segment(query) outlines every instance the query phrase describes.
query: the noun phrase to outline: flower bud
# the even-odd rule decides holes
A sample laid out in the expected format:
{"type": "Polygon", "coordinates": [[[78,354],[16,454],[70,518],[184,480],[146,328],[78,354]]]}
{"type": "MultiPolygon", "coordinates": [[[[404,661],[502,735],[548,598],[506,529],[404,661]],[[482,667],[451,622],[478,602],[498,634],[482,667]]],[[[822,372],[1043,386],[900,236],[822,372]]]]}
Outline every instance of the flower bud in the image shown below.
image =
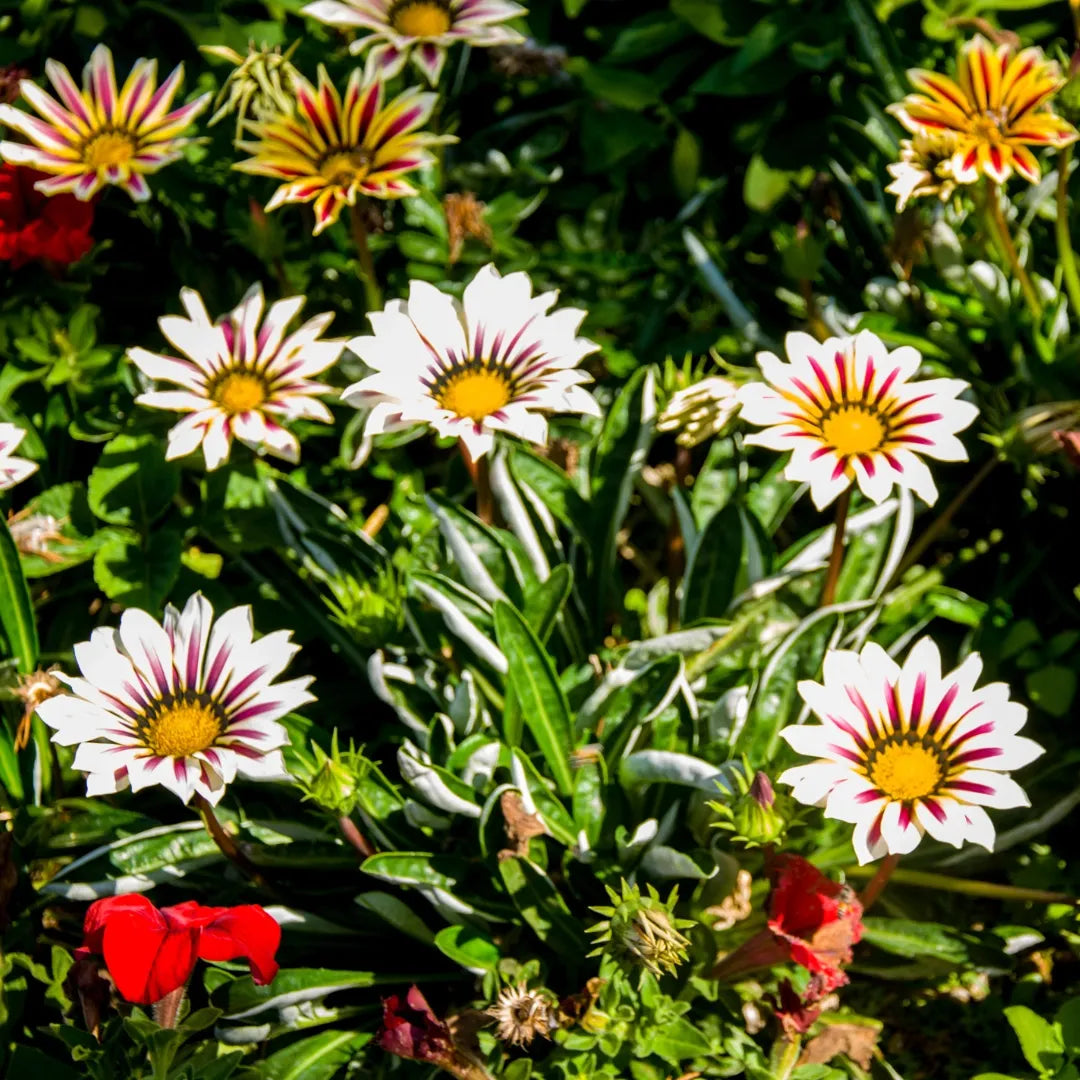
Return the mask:
{"type": "Polygon", "coordinates": [[[603,944],[590,955],[608,954],[629,970],[648,971],[659,977],[664,971],[673,973],[678,965],[687,960],[686,948],[691,943],[679,930],[694,925],[693,921],[680,919],[673,914],[678,890],[673,889],[666,902],[661,900],[658,892],[652,885],[647,886],[649,895],[643,898],[637,885],[632,887],[623,881],[621,894],[607,887],[614,906],[595,907],[591,909],[608,917],[590,929],[590,933],[599,934],[597,941],[603,944]]]}
{"type": "Polygon", "coordinates": [[[348,817],[356,807],[359,784],[369,768],[369,763],[362,753],[354,749],[351,744],[349,750],[343,753],[339,751],[335,729],[329,756],[317,743],[312,743],[312,749],[315,759],[315,768],[309,778],[300,782],[305,792],[305,797],[336,817],[348,817]]]}

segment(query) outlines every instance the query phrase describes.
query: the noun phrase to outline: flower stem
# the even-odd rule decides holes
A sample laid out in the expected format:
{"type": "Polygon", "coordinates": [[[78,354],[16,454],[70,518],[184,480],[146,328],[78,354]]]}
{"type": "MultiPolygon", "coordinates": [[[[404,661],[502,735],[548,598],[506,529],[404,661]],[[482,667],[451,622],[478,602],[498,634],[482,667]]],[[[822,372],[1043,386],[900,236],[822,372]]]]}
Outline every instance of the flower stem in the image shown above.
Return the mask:
{"type": "Polygon", "coordinates": [[[1043,311],[1037,292],[1026,270],[1021,262],[1002,210],[999,186],[991,181],[988,188],[987,210],[1002,252],[1019,282],[1026,302],[1036,322],[1041,322],[1043,311]]]}
{"type": "Polygon", "coordinates": [[[486,524],[490,525],[494,523],[494,502],[490,479],[489,461],[486,454],[478,459],[473,459],[465,443],[459,440],[459,446],[462,456],[473,482],[476,492],[476,508],[477,516],[486,524]]]}
{"type": "Polygon", "coordinates": [[[223,854],[240,869],[242,873],[260,888],[268,888],[268,884],[261,873],[241,850],[235,840],[225,829],[215,814],[213,807],[203,795],[197,792],[194,796],[193,802],[201,817],[206,830],[223,854]]]}
{"type": "Polygon", "coordinates": [[[839,576],[842,566],[846,523],[852,495],[852,490],[850,485],[839,498],[836,509],[833,544],[820,603],[821,607],[830,606],[834,601],[839,576]]]}
{"type": "MultiPolygon", "coordinates": [[[[1064,893],[958,878],[930,872],[901,869],[895,871],[892,876],[896,884],[974,896],[1018,902],[1080,904],[1080,899],[1064,893]]],[[[874,875],[874,881],[882,873],[883,865],[875,873],[871,867],[851,867],[844,870],[847,877],[857,879],[874,875]]]]}
{"type": "Polygon", "coordinates": [[[347,815],[343,815],[337,819],[339,827],[345,839],[365,858],[372,856],[376,853],[375,849],[361,832],[353,820],[347,815]]]}
{"type": "Polygon", "coordinates": [[[364,217],[364,206],[358,202],[350,207],[350,229],[359,260],[365,293],[365,300],[368,311],[380,310],[383,306],[382,293],[378,281],[368,241],[368,229],[364,217]]]}
{"type": "MultiPolygon", "coordinates": [[[[686,547],[673,497],[671,515],[666,544],[667,575],[669,584],[668,603],[668,633],[677,630],[679,623],[679,585],[685,569],[686,557],[686,547]]],[[[674,489],[684,490],[686,481],[692,462],[691,452],[688,448],[680,445],[676,448],[674,489]]]]}
{"type": "Polygon", "coordinates": [[[788,1080],[799,1061],[802,1050],[802,1039],[798,1036],[788,1038],[782,1035],[774,1042],[770,1055],[770,1073],[774,1080],[788,1080]]]}
{"type": "Polygon", "coordinates": [[[885,888],[896,869],[900,856],[891,854],[883,859],[873,876],[860,894],[859,898],[864,911],[868,910],[878,898],[885,888]]]}
{"type": "Polygon", "coordinates": [[[153,1004],[152,1008],[154,1021],[162,1028],[175,1029],[179,1018],[179,1012],[185,996],[185,986],[180,986],[169,993],[153,1004]]]}
{"type": "MultiPolygon", "coordinates": [[[[1059,257],[1063,278],[1074,318],[1080,319],[1080,273],[1077,269],[1075,253],[1072,244],[1069,225],[1068,198],[1068,182],[1072,152],[1072,145],[1063,148],[1059,157],[1056,205],[1056,221],[1055,228],[1059,257]]],[[[1075,16],[1078,9],[1073,8],[1075,16]]]]}
{"type": "Polygon", "coordinates": [[[961,507],[990,474],[999,462],[999,458],[993,456],[985,462],[979,470],[924,532],[906,554],[889,583],[890,587],[906,570],[916,563],[925,551],[941,534],[961,507]]]}

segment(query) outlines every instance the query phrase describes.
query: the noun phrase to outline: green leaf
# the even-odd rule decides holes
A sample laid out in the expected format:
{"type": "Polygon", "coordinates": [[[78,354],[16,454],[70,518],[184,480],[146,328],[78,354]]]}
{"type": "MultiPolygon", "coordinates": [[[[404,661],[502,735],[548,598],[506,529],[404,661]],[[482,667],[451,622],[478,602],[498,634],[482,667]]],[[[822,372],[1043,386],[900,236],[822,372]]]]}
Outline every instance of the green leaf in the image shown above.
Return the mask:
{"type": "Polygon", "coordinates": [[[329,1080],[342,1074],[357,1054],[373,1037],[370,1032],[361,1032],[329,1030],[303,1039],[251,1066],[252,1075],[263,1080],[329,1080]]]}
{"type": "Polygon", "coordinates": [[[355,896],[355,902],[362,908],[379,916],[397,929],[426,945],[434,944],[434,935],[419,916],[405,903],[391,894],[379,891],[372,891],[355,896]]]}
{"type": "Polygon", "coordinates": [[[321,1000],[334,992],[372,987],[378,981],[374,973],[313,968],[281,969],[270,984],[258,987],[249,976],[233,979],[214,990],[210,997],[211,1004],[231,1020],[247,1019],[273,1009],[281,1009],[305,1002],[321,1000]]]}
{"type": "Polygon", "coordinates": [[[514,691],[524,721],[546,761],[560,794],[569,796],[574,788],[569,756],[572,748],[569,704],[557,677],[551,660],[536,635],[520,613],[508,603],[499,600],[495,605],[495,625],[498,644],[509,665],[507,678],[514,691]]]}
{"type": "Polygon", "coordinates": [[[591,533],[594,538],[602,538],[595,548],[598,553],[593,610],[598,623],[604,619],[610,586],[616,580],[617,536],[626,514],[634,482],[644,463],[652,437],[655,412],[655,374],[651,368],[642,368],[632,375],[610,408],[596,446],[591,469],[591,533]]]}
{"type": "Polygon", "coordinates": [[[1060,1030],[1065,1048],[1073,1056],[1080,1055],[1080,996],[1072,996],[1060,1007],[1055,1016],[1055,1023],[1060,1030]]]}
{"type": "Polygon", "coordinates": [[[452,891],[466,872],[466,865],[460,860],[452,857],[421,852],[383,852],[369,857],[361,864],[362,871],[381,880],[400,885],[440,887],[452,891]]]}
{"type": "Polygon", "coordinates": [[[907,958],[922,957],[931,957],[958,964],[964,963],[968,956],[968,946],[950,927],[941,924],[877,917],[867,917],[863,919],[864,929],[863,940],[891,954],[907,958]]]}
{"type": "Polygon", "coordinates": [[[509,453],[510,472],[520,485],[534,495],[554,517],[569,529],[577,539],[586,544],[590,543],[590,507],[574,485],[570,477],[554,463],[523,448],[514,446],[509,453]]]}
{"type": "Polygon", "coordinates": [[[453,925],[443,929],[435,936],[435,945],[445,955],[458,964],[474,974],[482,974],[495,971],[500,959],[500,950],[491,938],[477,929],[460,925],[453,925]]]}
{"type": "Polygon", "coordinates": [[[570,566],[563,563],[554,567],[546,581],[541,582],[529,589],[525,594],[523,614],[541,643],[545,643],[550,635],[562,608],[569,596],[573,585],[573,572],[570,566]]]}
{"type": "Polygon", "coordinates": [[[94,581],[110,599],[129,607],[138,607],[153,612],[159,609],[179,575],[183,546],[182,535],[177,530],[168,529],[151,532],[144,538],[127,533],[113,537],[96,552],[93,565],[94,581]]]}
{"type": "Polygon", "coordinates": [[[787,192],[791,184],[792,176],[789,172],[770,168],[759,154],[751,159],[744,178],[743,194],[745,202],[750,209],[763,213],[768,212],[787,192]]]}
{"type": "Polygon", "coordinates": [[[683,1017],[676,1017],[657,1025],[653,1036],[649,1041],[652,1051],[672,1065],[676,1065],[685,1060],[696,1057],[711,1054],[712,1047],[707,1037],[683,1017]]]}
{"type": "Polygon", "coordinates": [[[682,621],[688,623],[703,618],[723,616],[735,594],[736,582],[743,556],[744,529],[740,510],[735,504],[730,504],[713,516],[702,531],[689,555],[682,598],[682,621]]]}
{"type": "Polygon", "coordinates": [[[101,457],[90,475],[88,483],[88,502],[93,513],[106,522],[138,528],[143,533],[148,532],[151,524],[167,509],[179,488],[180,466],[165,460],[160,439],[148,434],[137,436],[124,434],[116,436],[104,447],[101,457]]]}
{"type": "Polygon", "coordinates": [[[564,957],[568,966],[573,966],[585,956],[588,946],[580,924],[571,914],[566,904],[545,872],[530,860],[519,857],[509,857],[499,861],[499,872],[515,907],[539,938],[564,957]]]}
{"type": "Polygon", "coordinates": [[[1037,1072],[1054,1072],[1061,1067],[1065,1047],[1060,1029],[1025,1006],[1019,1005],[1005,1008],[1004,1013],[1018,1038],[1023,1056],[1037,1072]]]}
{"type": "Polygon", "coordinates": [[[36,624],[30,595],[20,562],[19,554],[6,524],[0,514],[0,626],[20,672],[26,674],[33,671],[38,659],[39,647],[36,624]]]}

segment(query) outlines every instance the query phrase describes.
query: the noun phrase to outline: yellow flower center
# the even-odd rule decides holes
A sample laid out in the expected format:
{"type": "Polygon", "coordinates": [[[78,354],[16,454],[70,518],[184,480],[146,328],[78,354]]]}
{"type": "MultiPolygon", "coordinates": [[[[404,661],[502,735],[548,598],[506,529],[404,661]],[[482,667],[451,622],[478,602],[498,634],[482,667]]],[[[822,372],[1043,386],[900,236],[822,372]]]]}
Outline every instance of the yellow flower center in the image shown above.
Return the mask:
{"type": "Polygon", "coordinates": [[[144,736],[147,745],[155,755],[179,758],[210,748],[221,733],[221,722],[218,714],[211,706],[197,702],[180,701],[165,708],[150,720],[144,736]]]}
{"type": "Polygon", "coordinates": [[[971,134],[981,140],[987,141],[993,145],[1000,143],[1002,138],[1002,118],[994,113],[989,112],[979,116],[974,117],[971,122],[971,134]]]}
{"type": "Polygon", "coordinates": [[[267,398],[265,383],[258,376],[242,372],[235,372],[225,376],[212,392],[212,397],[227,413],[234,414],[246,412],[262,404],[267,398]]]}
{"type": "Polygon", "coordinates": [[[856,455],[879,449],[887,433],[885,426],[876,414],[861,406],[849,405],[838,409],[823,420],[821,430],[823,440],[841,454],[847,456],[856,455]]]}
{"type": "Polygon", "coordinates": [[[135,143],[129,135],[121,132],[105,132],[92,138],[84,145],[82,154],[85,165],[92,170],[127,164],[135,153],[135,143]]]}
{"type": "Polygon", "coordinates": [[[478,421],[503,407],[510,402],[512,396],[511,385],[504,375],[496,371],[481,370],[465,372],[451,379],[442,389],[436,391],[435,396],[440,406],[457,415],[478,421]]]}
{"type": "Polygon", "coordinates": [[[437,37],[445,33],[451,28],[453,21],[448,4],[434,0],[405,0],[392,7],[389,20],[393,29],[402,36],[418,38],[437,37]]]}
{"type": "Polygon", "coordinates": [[[373,160],[372,154],[363,148],[346,151],[336,151],[326,156],[319,164],[319,172],[329,186],[346,187],[365,178],[369,171],[373,160]]]}
{"type": "Polygon", "coordinates": [[[869,779],[887,796],[894,801],[908,801],[928,796],[936,790],[944,775],[941,755],[936,749],[920,742],[892,741],[884,744],[874,755],[869,765],[869,779]]]}

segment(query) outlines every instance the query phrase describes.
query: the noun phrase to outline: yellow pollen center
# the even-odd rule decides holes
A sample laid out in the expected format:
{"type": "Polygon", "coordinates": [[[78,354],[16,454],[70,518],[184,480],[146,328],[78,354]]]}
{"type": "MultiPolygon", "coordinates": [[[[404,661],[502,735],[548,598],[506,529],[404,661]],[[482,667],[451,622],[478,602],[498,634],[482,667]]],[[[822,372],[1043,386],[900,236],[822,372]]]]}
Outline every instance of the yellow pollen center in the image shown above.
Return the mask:
{"type": "Polygon", "coordinates": [[[869,768],[869,779],[889,798],[898,801],[908,801],[928,796],[935,791],[943,778],[941,759],[933,749],[918,743],[895,742],[884,746],[875,756],[869,768]]]}
{"type": "Polygon", "coordinates": [[[253,375],[237,372],[226,376],[212,393],[215,401],[227,412],[231,414],[243,413],[260,405],[266,400],[266,389],[262,380],[253,375]]]}
{"type": "Polygon", "coordinates": [[[408,0],[392,13],[390,20],[393,29],[402,36],[415,38],[436,37],[447,32],[452,27],[452,18],[447,6],[432,0],[408,0]]]}
{"type": "Polygon", "coordinates": [[[221,732],[219,717],[211,707],[198,703],[181,702],[166,708],[150,721],[145,735],[146,743],[154,754],[165,757],[184,757],[212,746],[221,732]]]}
{"type": "Polygon", "coordinates": [[[822,439],[842,455],[857,455],[878,449],[884,440],[886,428],[877,415],[859,406],[844,406],[825,418],[822,424],[822,439]]]}
{"type": "Polygon", "coordinates": [[[478,421],[505,406],[511,399],[511,388],[504,376],[496,372],[482,370],[475,372],[467,372],[450,381],[444,389],[437,393],[436,398],[441,406],[456,415],[478,421]]]}
{"type": "Polygon", "coordinates": [[[126,134],[117,132],[105,132],[91,139],[83,148],[83,160],[87,167],[93,169],[101,169],[128,163],[135,152],[135,145],[131,137],[126,134]]]}
{"type": "Polygon", "coordinates": [[[362,149],[347,151],[340,151],[329,154],[319,163],[319,172],[328,185],[346,187],[365,178],[369,172],[373,159],[369,151],[362,149]]]}

